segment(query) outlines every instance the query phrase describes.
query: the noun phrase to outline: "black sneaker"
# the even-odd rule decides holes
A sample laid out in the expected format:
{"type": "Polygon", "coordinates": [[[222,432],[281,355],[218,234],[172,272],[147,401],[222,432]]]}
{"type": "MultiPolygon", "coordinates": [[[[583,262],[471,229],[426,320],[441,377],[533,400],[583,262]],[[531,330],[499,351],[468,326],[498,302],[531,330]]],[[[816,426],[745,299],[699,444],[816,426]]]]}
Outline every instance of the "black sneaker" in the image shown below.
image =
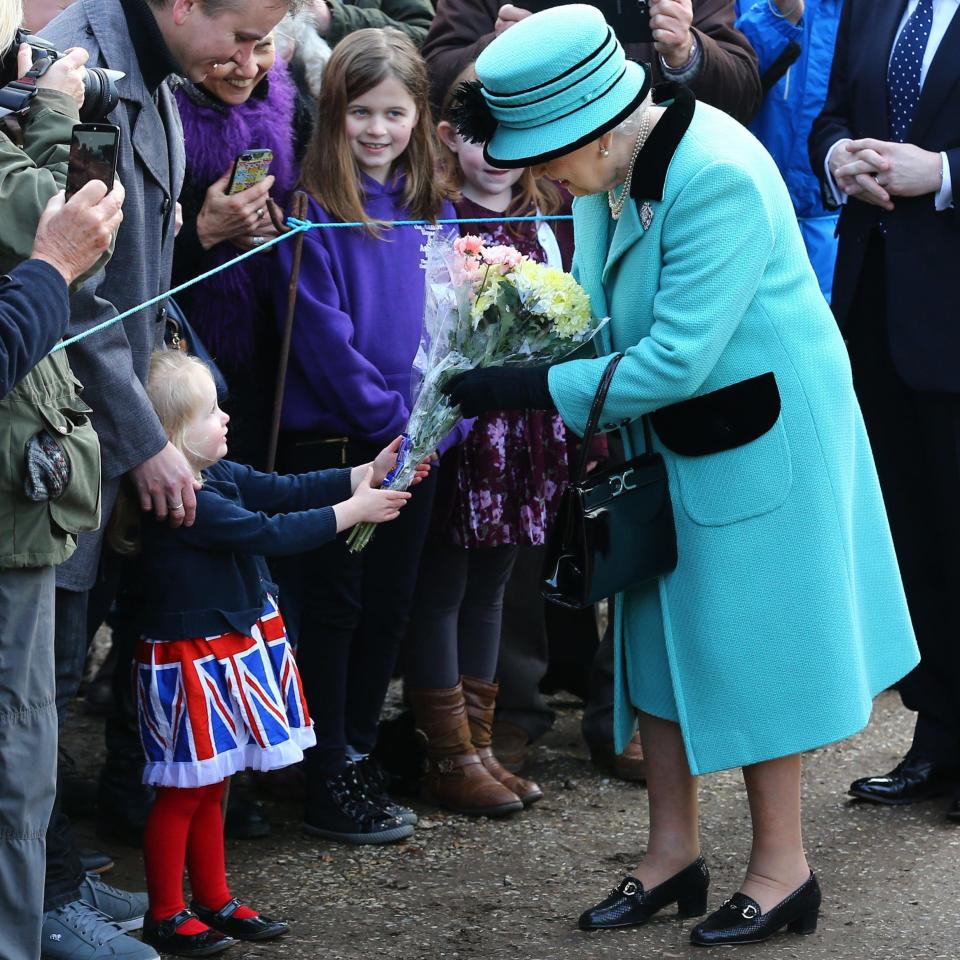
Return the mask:
{"type": "Polygon", "coordinates": [[[231,839],[254,839],[268,836],[271,832],[271,824],[263,806],[256,798],[249,778],[245,773],[232,776],[228,795],[224,828],[224,835],[231,839]]]}
{"type": "Polygon", "coordinates": [[[338,841],[356,844],[383,844],[403,839],[413,834],[413,827],[399,819],[388,815],[366,795],[354,764],[347,764],[344,770],[334,779],[308,784],[308,790],[304,828],[307,833],[338,841]]]}
{"type": "Polygon", "coordinates": [[[415,826],[418,822],[417,814],[413,810],[398,803],[389,795],[386,775],[377,760],[370,755],[354,763],[359,779],[363,786],[367,797],[383,810],[389,816],[394,817],[411,826],[415,826]]]}

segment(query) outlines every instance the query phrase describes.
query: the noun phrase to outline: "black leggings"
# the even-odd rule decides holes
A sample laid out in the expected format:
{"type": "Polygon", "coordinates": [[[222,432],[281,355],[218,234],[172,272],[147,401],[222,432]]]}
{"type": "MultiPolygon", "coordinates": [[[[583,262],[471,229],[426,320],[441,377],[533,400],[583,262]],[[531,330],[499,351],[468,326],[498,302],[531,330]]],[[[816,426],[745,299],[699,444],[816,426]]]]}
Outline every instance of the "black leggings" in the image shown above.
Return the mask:
{"type": "MultiPolygon", "coordinates": [[[[280,588],[279,605],[297,646],[297,660],[308,706],[315,724],[317,745],[304,753],[307,779],[328,779],[337,775],[346,764],[347,745],[361,753],[369,753],[375,745],[380,713],[409,618],[419,562],[432,508],[435,483],[434,475],[416,487],[397,520],[380,525],[371,543],[358,555],[348,552],[345,535],[315,551],[270,565],[280,588]]],[[[280,467],[283,472],[298,473],[339,466],[340,446],[288,437],[281,441],[280,467]]],[[[351,466],[372,460],[382,447],[350,442],[347,458],[351,466]]]]}
{"type": "Polygon", "coordinates": [[[517,546],[488,547],[470,550],[430,540],[423,553],[407,652],[406,679],[411,689],[446,689],[455,686],[462,674],[487,681],[494,679],[498,659],[504,591],[518,553],[517,546]]]}

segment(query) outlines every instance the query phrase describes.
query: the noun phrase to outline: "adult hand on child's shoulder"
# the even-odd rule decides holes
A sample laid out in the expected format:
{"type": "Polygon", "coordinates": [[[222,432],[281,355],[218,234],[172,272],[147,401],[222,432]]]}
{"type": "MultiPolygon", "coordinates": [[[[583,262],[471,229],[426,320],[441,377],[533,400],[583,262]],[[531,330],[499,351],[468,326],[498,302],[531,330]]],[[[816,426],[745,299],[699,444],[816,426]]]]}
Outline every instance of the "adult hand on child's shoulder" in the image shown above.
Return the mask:
{"type": "Polygon", "coordinates": [[[201,485],[183,454],[169,442],[159,452],[131,470],[130,474],[137,491],[141,509],[148,512],[153,511],[160,522],[169,517],[171,527],[190,526],[194,523],[196,511],[196,491],[201,485]]]}

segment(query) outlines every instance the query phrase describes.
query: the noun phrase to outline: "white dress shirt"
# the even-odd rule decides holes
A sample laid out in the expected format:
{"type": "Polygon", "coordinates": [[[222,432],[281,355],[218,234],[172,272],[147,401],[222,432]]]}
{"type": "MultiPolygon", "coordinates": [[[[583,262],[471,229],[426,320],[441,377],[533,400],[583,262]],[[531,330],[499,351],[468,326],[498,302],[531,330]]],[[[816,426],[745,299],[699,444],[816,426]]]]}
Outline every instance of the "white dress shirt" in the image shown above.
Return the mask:
{"type": "MultiPolygon", "coordinates": [[[[960,7],[960,0],[932,0],[933,10],[932,27],[921,65],[920,80],[921,91],[931,64],[950,23],[960,7]]],[[[935,206],[938,211],[944,211],[953,205],[953,193],[950,167],[946,152],[941,152],[941,170],[942,184],[935,196],[935,206]]],[[[826,178],[836,202],[842,204],[847,202],[848,196],[838,188],[833,178],[829,164],[833,151],[843,143],[850,142],[850,138],[842,138],[832,145],[826,156],[825,163],[826,178]]],[[[908,20],[917,7],[919,0],[909,0],[900,23],[890,51],[891,60],[898,39],[908,20]]]]}

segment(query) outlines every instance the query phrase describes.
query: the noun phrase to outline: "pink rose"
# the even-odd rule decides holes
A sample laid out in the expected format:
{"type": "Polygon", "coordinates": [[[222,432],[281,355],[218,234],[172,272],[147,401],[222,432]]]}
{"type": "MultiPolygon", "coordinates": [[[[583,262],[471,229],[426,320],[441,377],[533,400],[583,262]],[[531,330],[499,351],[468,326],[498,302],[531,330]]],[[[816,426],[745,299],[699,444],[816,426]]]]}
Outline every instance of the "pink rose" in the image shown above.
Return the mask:
{"type": "Polygon", "coordinates": [[[468,235],[459,238],[454,241],[454,251],[462,256],[467,256],[474,257],[480,254],[483,247],[483,242],[480,237],[473,235],[468,235]]]}

